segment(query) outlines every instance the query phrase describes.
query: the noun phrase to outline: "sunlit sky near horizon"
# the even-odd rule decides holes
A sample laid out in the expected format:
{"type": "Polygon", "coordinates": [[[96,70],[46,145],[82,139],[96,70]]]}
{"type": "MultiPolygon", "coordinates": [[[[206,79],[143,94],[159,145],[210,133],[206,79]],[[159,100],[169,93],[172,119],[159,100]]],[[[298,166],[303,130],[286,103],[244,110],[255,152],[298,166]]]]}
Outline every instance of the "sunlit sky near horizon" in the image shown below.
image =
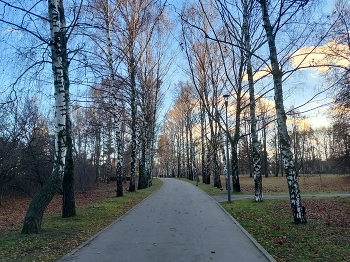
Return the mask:
{"type": "MultiPolygon", "coordinates": [[[[313,98],[321,89],[321,85],[325,83],[325,79],[320,72],[315,69],[304,69],[295,74],[289,79],[285,85],[284,91],[285,105],[286,109],[293,107],[291,106],[298,107],[307,102],[313,97],[312,101],[297,109],[301,112],[308,112],[303,115],[308,117],[313,128],[317,128],[329,125],[329,120],[327,117],[327,112],[329,107],[323,105],[327,104],[331,101],[327,92],[320,94],[313,98]]],[[[334,0],[323,0],[323,9],[326,13],[331,11],[334,0]]],[[[184,74],[180,73],[178,77],[175,73],[173,80],[178,79],[184,81],[184,74]]],[[[181,6],[180,1],[168,1],[180,8],[181,6]]],[[[171,96],[173,97],[174,92],[171,92],[171,96]]],[[[169,106],[172,101],[169,100],[169,106]]],[[[181,69],[177,69],[179,72],[181,69]]],[[[186,62],[181,62],[185,64],[186,62]]]]}

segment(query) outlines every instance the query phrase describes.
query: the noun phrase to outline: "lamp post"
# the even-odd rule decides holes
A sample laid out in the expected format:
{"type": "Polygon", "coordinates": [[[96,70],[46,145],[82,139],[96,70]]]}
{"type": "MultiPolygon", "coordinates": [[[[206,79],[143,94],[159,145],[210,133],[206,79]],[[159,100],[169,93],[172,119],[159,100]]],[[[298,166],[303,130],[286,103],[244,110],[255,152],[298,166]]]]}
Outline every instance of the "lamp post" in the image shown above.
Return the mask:
{"type": "Polygon", "coordinates": [[[223,96],[225,100],[226,116],[226,152],[227,158],[226,163],[227,181],[228,200],[229,204],[231,201],[231,194],[230,189],[231,191],[230,184],[230,171],[229,156],[229,152],[228,141],[229,137],[228,122],[228,116],[227,112],[228,104],[228,99],[229,95],[227,94],[223,96]]]}

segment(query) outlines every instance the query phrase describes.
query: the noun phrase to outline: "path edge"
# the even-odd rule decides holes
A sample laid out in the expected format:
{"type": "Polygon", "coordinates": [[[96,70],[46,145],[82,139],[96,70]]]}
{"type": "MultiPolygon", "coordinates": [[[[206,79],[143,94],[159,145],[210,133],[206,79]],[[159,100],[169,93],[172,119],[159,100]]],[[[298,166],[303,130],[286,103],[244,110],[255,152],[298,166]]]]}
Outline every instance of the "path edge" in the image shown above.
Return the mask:
{"type": "Polygon", "coordinates": [[[77,247],[72,250],[68,253],[61,257],[57,260],[55,261],[57,262],[72,261],[70,260],[65,260],[72,255],[73,255],[81,249],[89,244],[98,236],[102,233],[107,230],[112,226],[121,220],[133,210],[136,208],[143,202],[154,194],[164,186],[164,182],[160,179],[162,181],[162,185],[156,190],[137,204],[125,213],[110,224],[86,240],[77,247]]]}
{"type": "MultiPolygon", "coordinates": [[[[260,251],[270,262],[276,262],[278,261],[274,259],[272,255],[268,253],[264,247],[260,245],[254,237],[249,234],[247,230],[246,231],[242,225],[234,218],[232,216],[223,206],[212,197],[204,191],[198,187],[197,188],[199,189],[203,192],[219,206],[228,216],[241,230],[250,240],[260,251]]],[[[194,186],[193,184],[186,181],[184,181],[194,186]]]]}
{"type": "MultiPolygon", "coordinates": [[[[244,228],[236,219],[232,217],[232,216],[221,204],[213,199],[219,206],[229,217],[241,230],[253,243],[265,256],[270,262],[276,262],[278,261],[274,259],[272,255],[268,253],[264,247],[259,244],[255,238],[246,230],[244,228]]],[[[211,197],[210,195],[209,197],[211,197]]]]}

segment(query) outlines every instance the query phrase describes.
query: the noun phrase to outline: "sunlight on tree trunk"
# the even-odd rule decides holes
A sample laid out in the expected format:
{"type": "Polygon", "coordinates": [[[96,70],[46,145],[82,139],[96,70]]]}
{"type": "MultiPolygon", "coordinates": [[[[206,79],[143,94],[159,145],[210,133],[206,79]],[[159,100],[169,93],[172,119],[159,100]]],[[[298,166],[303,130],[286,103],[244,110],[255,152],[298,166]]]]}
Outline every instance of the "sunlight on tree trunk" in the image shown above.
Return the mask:
{"type": "Polygon", "coordinates": [[[267,37],[270,54],[270,58],[274,83],[275,95],[275,103],[278,127],[278,131],[280,142],[281,152],[289,190],[290,198],[290,202],[293,214],[295,224],[302,224],[307,222],[306,218],[305,209],[302,204],[297,176],[290,145],[290,140],[287,129],[286,120],[286,115],[283,102],[282,73],[279,65],[275,41],[275,36],[273,33],[273,28],[270,22],[270,18],[267,7],[267,0],[260,0],[259,2],[261,6],[262,13],[265,32],[267,37]]]}
{"type": "Polygon", "coordinates": [[[22,232],[24,234],[39,233],[41,228],[42,220],[44,212],[52,199],[62,180],[64,174],[66,151],[66,111],[64,77],[62,61],[62,37],[60,25],[60,21],[59,0],[48,0],[48,7],[50,23],[52,64],[52,69],[54,78],[55,96],[55,147],[56,152],[55,157],[54,169],[48,181],[37,193],[32,200],[28,208],[24,221],[22,232]]]}
{"type": "Polygon", "coordinates": [[[62,60],[63,76],[65,93],[66,121],[66,147],[67,149],[65,159],[65,167],[63,179],[62,184],[63,191],[62,208],[62,216],[63,218],[75,216],[76,215],[75,202],[74,172],[73,153],[73,142],[71,133],[72,127],[70,112],[70,95],[69,64],[67,46],[68,38],[67,40],[66,34],[67,28],[64,10],[63,0],[59,1],[60,20],[60,24],[62,49],[62,60]]]}
{"type": "Polygon", "coordinates": [[[250,108],[251,134],[253,169],[253,174],[255,185],[255,201],[259,202],[263,201],[262,184],[261,164],[260,153],[260,145],[258,140],[258,136],[256,128],[256,108],[255,95],[253,73],[251,61],[251,51],[249,26],[249,22],[248,17],[250,12],[249,7],[252,4],[245,0],[242,1],[243,5],[243,33],[245,44],[245,48],[247,64],[247,72],[249,88],[250,108]]]}

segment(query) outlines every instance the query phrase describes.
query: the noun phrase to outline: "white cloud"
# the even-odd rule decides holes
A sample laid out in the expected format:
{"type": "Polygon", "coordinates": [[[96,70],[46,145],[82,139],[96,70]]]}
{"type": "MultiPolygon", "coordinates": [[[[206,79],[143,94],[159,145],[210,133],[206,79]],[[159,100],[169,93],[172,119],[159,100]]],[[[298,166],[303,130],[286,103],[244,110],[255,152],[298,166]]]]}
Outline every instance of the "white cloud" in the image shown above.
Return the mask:
{"type": "Polygon", "coordinates": [[[345,68],[350,66],[350,57],[349,59],[350,52],[349,47],[345,45],[339,43],[335,40],[334,40],[324,45],[319,47],[310,46],[302,48],[298,50],[292,55],[291,61],[293,68],[302,68],[315,67],[318,71],[323,72],[328,72],[332,66],[343,67],[345,68]]]}
{"type": "Polygon", "coordinates": [[[17,34],[21,37],[23,37],[23,32],[22,34],[21,30],[15,29],[10,27],[4,30],[4,32],[8,34],[17,34]]]}
{"type": "MultiPolygon", "coordinates": [[[[335,40],[332,41],[322,46],[317,47],[311,46],[304,47],[296,51],[291,57],[291,63],[294,68],[314,68],[320,72],[328,72],[332,66],[342,67],[347,68],[350,66],[350,49],[347,45],[341,44],[335,40]]],[[[258,80],[271,74],[271,66],[269,65],[262,70],[254,73],[254,80],[258,80]]],[[[316,74],[310,74],[310,77],[315,78],[320,77],[316,74]]],[[[247,74],[244,74],[243,80],[248,81],[247,74]]]]}
{"type": "MultiPolygon", "coordinates": [[[[267,76],[271,74],[271,66],[269,65],[270,66],[265,66],[265,68],[263,70],[255,72],[254,73],[253,79],[256,80],[260,79],[267,76]]],[[[245,73],[243,77],[243,80],[248,81],[248,77],[246,73],[245,73]]]]}
{"type": "Polygon", "coordinates": [[[320,114],[319,115],[309,118],[311,126],[314,128],[327,127],[329,126],[329,120],[324,115],[320,114]]]}

